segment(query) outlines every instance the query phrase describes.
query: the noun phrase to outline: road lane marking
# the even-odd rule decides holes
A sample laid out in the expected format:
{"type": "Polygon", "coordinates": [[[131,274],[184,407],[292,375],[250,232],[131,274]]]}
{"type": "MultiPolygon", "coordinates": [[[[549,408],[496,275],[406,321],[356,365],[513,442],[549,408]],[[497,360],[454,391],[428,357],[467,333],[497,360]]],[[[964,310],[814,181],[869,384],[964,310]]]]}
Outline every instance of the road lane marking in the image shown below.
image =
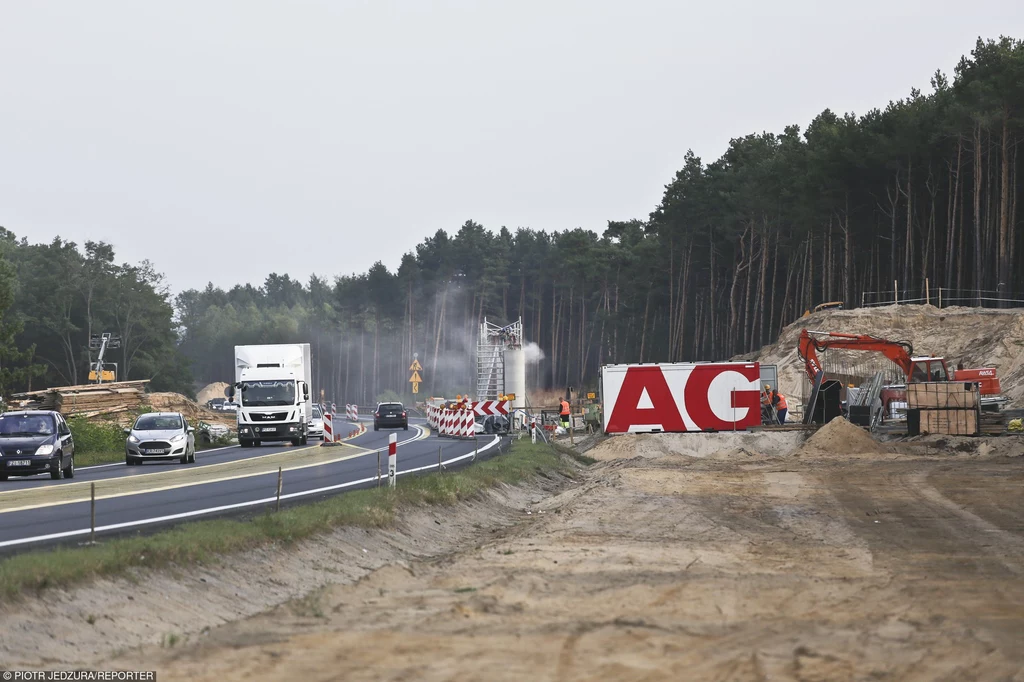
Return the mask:
{"type": "MultiPolygon", "coordinates": [[[[110,531],[181,520],[275,502],[277,497],[267,497],[256,500],[214,507],[158,517],[97,527],[95,531],[100,533],[110,531]]],[[[69,531],[0,542],[0,548],[87,535],[92,531],[88,527],[80,530],[69,531]]],[[[377,477],[375,476],[334,485],[282,495],[280,499],[285,500],[321,494],[376,481],[377,477]]],[[[471,453],[442,461],[443,466],[472,457],[497,445],[500,441],[500,436],[495,436],[491,442],[471,453]]],[[[426,467],[422,467],[396,472],[396,476],[437,468],[433,464],[426,467]]]]}
{"type": "MultiPolygon", "coordinates": [[[[96,481],[96,500],[107,499],[156,492],[253,477],[274,473],[279,465],[286,472],[331,464],[374,453],[379,449],[364,448],[346,443],[339,443],[343,448],[357,452],[341,455],[335,450],[318,446],[287,450],[257,457],[187,469],[180,469],[141,476],[130,476],[96,481]],[[229,475],[217,475],[226,471],[229,475]]],[[[83,481],[64,485],[17,489],[0,493],[0,514],[89,501],[91,482],[83,481]]],[[[425,439],[430,431],[414,425],[419,434],[399,443],[403,444],[425,439]]]]}
{"type": "MultiPolygon", "coordinates": [[[[77,467],[75,471],[82,472],[96,469],[107,468],[117,466],[127,466],[124,461],[97,465],[93,465],[82,467],[77,467]]],[[[218,448],[214,448],[205,450],[197,450],[197,454],[206,454],[240,447],[237,445],[231,445],[218,448]]]]}

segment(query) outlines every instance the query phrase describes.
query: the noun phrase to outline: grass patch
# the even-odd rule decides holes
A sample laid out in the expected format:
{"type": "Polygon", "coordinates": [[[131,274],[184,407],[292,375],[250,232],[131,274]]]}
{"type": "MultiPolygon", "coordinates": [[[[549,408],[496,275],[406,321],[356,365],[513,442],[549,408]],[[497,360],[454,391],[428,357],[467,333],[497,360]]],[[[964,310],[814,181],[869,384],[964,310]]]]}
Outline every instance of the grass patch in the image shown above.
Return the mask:
{"type": "Polygon", "coordinates": [[[589,466],[598,462],[599,460],[577,452],[572,448],[556,443],[552,443],[552,447],[559,452],[571,458],[581,464],[589,466]]]}
{"type": "Polygon", "coordinates": [[[462,587],[454,590],[455,593],[463,593],[474,592],[478,589],[474,587],[462,587]]]}
{"type": "Polygon", "coordinates": [[[33,551],[0,560],[0,599],[11,599],[26,591],[37,591],[56,586],[64,587],[97,577],[121,575],[136,569],[212,562],[220,556],[273,543],[287,545],[340,526],[379,528],[390,526],[403,508],[426,505],[452,505],[499,484],[517,484],[535,476],[559,472],[571,474],[571,467],[546,445],[519,441],[513,444],[510,452],[453,472],[400,477],[394,490],[386,488],[353,491],[318,502],[260,515],[249,520],[214,519],[186,524],[150,535],[105,540],[94,546],[33,551]]]}

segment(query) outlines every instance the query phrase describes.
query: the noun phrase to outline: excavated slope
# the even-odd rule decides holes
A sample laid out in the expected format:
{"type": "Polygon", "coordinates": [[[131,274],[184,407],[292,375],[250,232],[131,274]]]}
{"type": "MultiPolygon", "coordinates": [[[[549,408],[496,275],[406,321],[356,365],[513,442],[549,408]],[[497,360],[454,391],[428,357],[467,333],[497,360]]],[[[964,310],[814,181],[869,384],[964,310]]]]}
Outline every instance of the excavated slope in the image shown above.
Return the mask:
{"type": "Polygon", "coordinates": [[[996,367],[1004,393],[1015,405],[1024,403],[1024,310],[997,310],[961,307],[938,308],[928,305],[894,305],[883,307],[821,312],[802,318],[785,328],[776,343],[738,359],[753,360],[777,365],[779,369],[779,388],[785,395],[802,396],[808,383],[803,363],[797,351],[799,335],[802,329],[867,334],[893,340],[908,341],[913,344],[915,355],[944,357],[951,368],[961,361],[968,368],[996,367]]]}

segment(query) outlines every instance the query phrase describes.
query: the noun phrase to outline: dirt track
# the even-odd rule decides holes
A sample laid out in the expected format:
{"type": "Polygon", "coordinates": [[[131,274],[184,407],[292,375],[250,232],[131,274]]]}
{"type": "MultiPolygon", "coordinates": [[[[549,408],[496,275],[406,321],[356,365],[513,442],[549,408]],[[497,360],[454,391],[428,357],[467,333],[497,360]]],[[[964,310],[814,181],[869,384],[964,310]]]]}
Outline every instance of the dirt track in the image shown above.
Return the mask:
{"type": "Polygon", "coordinates": [[[978,455],[975,444],[942,442],[901,448],[872,447],[837,431],[854,449],[841,457],[811,443],[789,455],[779,441],[767,455],[756,451],[757,440],[726,439],[697,447],[696,435],[617,438],[590,453],[605,460],[586,472],[582,483],[520,511],[520,522],[474,548],[435,560],[396,564],[379,569],[354,584],[334,586],[260,616],[214,629],[207,635],[171,649],[154,646],[105,661],[110,666],[161,670],[161,679],[440,680],[707,679],[718,680],[1024,680],[1024,457],[1024,446],[1002,443],[997,454],[978,455]]]}

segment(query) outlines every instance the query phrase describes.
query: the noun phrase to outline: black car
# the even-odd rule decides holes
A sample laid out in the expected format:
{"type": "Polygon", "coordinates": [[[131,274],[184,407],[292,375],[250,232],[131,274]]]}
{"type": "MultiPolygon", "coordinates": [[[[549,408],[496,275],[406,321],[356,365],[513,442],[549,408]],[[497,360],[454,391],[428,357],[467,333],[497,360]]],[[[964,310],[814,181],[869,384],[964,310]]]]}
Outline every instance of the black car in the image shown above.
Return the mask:
{"type": "Polygon", "coordinates": [[[74,462],[74,444],[70,429],[60,413],[53,411],[19,411],[0,414],[0,481],[6,480],[11,476],[22,476],[49,473],[52,479],[73,478],[75,473],[74,462]]]}
{"type": "Polygon", "coordinates": [[[408,420],[407,413],[402,403],[396,402],[388,402],[386,403],[379,403],[374,414],[374,430],[376,431],[382,428],[396,428],[400,427],[408,431],[408,420]]]}

